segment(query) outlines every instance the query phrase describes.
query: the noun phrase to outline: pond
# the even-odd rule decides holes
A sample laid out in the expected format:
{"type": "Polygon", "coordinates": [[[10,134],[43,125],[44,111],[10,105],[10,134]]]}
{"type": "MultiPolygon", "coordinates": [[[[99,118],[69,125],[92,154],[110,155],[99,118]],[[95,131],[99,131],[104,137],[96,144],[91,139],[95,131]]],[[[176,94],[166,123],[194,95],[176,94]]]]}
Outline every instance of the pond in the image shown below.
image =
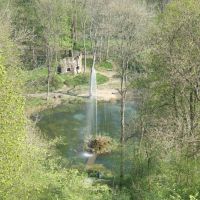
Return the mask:
{"type": "MultiPolygon", "coordinates": [[[[55,108],[46,110],[40,113],[40,121],[37,123],[43,133],[49,138],[62,137],[63,142],[67,144],[59,145],[58,148],[62,155],[68,159],[72,165],[79,163],[86,163],[87,158],[83,157],[81,153],[83,152],[83,146],[85,135],[87,119],[87,104],[84,103],[80,104],[63,104],[55,108]]],[[[107,135],[118,141],[120,137],[120,103],[98,103],[97,126],[97,133],[101,133],[103,135],[107,135]]],[[[111,170],[116,170],[119,166],[119,153],[112,153],[108,155],[98,156],[95,163],[98,164],[103,164],[107,168],[111,170]]],[[[135,114],[135,107],[134,103],[127,103],[126,107],[125,116],[125,120],[126,122],[132,118],[135,114]]]]}

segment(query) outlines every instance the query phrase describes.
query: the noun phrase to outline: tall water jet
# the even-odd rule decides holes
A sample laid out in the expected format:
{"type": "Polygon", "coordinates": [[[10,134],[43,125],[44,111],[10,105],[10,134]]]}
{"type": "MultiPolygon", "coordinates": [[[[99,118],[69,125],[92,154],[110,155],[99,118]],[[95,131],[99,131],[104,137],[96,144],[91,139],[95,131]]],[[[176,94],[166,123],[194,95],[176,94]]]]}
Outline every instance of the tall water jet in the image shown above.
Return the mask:
{"type": "MultiPolygon", "coordinates": [[[[93,137],[97,134],[97,90],[96,75],[96,71],[94,66],[94,62],[93,61],[93,65],[91,68],[89,93],[89,99],[87,105],[87,129],[85,135],[85,140],[87,146],[87,142],[86,141],[93,137]]],[[[89,166],[93,165],[95,162],[97,156],[96,153],[92,152],[84,152],[84,154],[83,155],[88,158],[86,165],[89,166]]]]}
{"type": "Polygon", "coordinates": [[[92,66],[91,70],[90,81],[90,85],[89,98],[92,99],[97,99],[97,90],[96,75],[96,71],[94,66],[92,66]]]}
{"type": "Polygon", "coordinates": [[[87,137],[94,135],[96,135],[97,131],[97,88],[96,75],[96,71],[94,65],[93,65],[91,69],[90,82],[89,95],[89,99],[87,107],[87,133],[86,131],[87,137]]]}

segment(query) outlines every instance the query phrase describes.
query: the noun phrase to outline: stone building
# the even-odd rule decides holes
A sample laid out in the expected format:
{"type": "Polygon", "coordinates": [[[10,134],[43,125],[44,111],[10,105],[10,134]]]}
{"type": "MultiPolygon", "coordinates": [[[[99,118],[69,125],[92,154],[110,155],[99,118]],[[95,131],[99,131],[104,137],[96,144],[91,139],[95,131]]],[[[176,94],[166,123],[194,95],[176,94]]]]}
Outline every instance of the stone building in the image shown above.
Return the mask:
{"type": "Polygon", "coordinates": [[[60,60],[60,63],[57,69],[57,72],[61,74],[69,73],[76,74],[81,73],[82,71],[82,55],[80,52],[80,54],[74,57],[67,57],[63,59],[60,60]]]}

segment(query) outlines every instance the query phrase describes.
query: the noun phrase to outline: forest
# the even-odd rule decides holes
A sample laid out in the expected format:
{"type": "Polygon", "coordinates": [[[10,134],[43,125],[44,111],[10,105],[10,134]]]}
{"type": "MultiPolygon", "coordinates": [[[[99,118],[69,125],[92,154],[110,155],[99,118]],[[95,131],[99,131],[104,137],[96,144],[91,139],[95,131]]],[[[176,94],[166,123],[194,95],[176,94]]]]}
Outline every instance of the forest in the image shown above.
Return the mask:
{"type": "Polygon", "coordinates": [[[0,0],[0,200],[189,200],[200,200],[200,11],[200,0],[0,0]]]}

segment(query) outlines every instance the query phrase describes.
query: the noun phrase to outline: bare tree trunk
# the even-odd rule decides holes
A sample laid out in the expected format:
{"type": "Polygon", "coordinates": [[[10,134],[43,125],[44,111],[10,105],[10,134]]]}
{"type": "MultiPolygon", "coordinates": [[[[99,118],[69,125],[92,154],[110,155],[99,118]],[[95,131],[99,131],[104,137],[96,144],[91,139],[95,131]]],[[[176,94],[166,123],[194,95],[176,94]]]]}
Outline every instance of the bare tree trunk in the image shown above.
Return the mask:
{"type": "Polygon", "coordinates": [[[74,26],[75,24],[74,28],[75,40],[75,45],[77,42],[77,17],[78,19],[77,14],[77,0],[75,0],[75,14],[74,23],[75,21],[74,26]]]}
{"type": "Polygon", "coordinates": [[[176,98],[176,86],[174,83],[173,90],[173,101],[174,107],[175,117],[178,118],[178,112],[176,98]]]}
{"type": "Polygon", "coordinates": [[[76,0],[74,0],[73,4],[73,8],[75,8],[71,11],[73,12],[72,15],[71,30],[71,36],[73,43],[72,51],[76,48],[77,42],[77,7],[76,9],[77,4],[76,0]]]}
{"type": "Polygon", "coordinates": [[[160,7],[160,10],[163,14],[166,4],[167,4],[171,1],[169,0],[161,0],[159,7],[160,7]]]}
{"type": "Polygon", "coordinates": [[[120,150],[120,188],[122,187],[124,176],[124,140],[125,136],[124,138],[125,128],[124,115],[125,107],[125,103],[124,94],[122,94],[121,97],[121,106],[120,110],[121,124],[121,129],[120,144],[121,149],[120,150]]]}
{"type": "Polygon", "coordinates": [[[108,60],[109,54],[109,46],[110,48],[109,43],[109,36],[107,36],[106,47],[106,60],[108,60]]]}
{"type": "Polygon", "coordinates": [[[47,66],[48,70],[47,83],[47,101],[49,99],[50,87],[51,75],[51,71],[52,57],[52,51],[50,47],[48,47],[47,52],[47,66]]]}
{"type": "Polygon", "coordinates": [[[122,188],[123,181],[124,177],[124,150],[125,132],[125,109],[126,91],[126,87],[125,89],[126,83],[125,63],[123,60],[122,69],[121,79],[120,92],[121,100],[120,117],[121,132],[120,139],[120,145],[121,149],[120,154],[120,188],[122,188]]]}
{"type": "Polygon", "coordinates": [[[92,50],[94,50],[94,47],[92,33],[92,21],[90,24],[90,34],[89,32],[91,46],[92,50]]]}
{"type": "Polygon", "coordinates": [[[73,17],[73,41],[74,39],[73,43],[75,49],[77,42],[77,19],[76,15],[74,16],[73,17]]]}
{"type": "Polygon", "coordinates": [[[85,19],[83,27],[84,31],[84,74],[86,72],[87,62],[87,55],[86,42],[86,21],[85,19]]]}
{"type": "Polygon", "coordinates": [[[94,67],[96,62],[96,60],[97,54],[96,56],[97,52],[97,30],[96,26],[94,29],[94,33],[92,33],[92,25],[91,23],[90,30],[90,35],[91,45],[93,53],[93,63],[92,67],[94,67]]]}
{"type": "Polygon", "coordinates": [[[100,41],[99,54],[99,62],[101,62],[102,58],[102,52],[103,40],[103,36],[101,36],[100,41]]]}
{"type": "Polygon", "coordinates": [[[151,161],[151,156],[149,154],[148,149],[146,149],[147,162],[147,166],[148,180],[148,186],[149,192],[151,190],[151,186],[150,175],[151,161]]]}
{"type": "Polygon", "coordinates": [[[58,51],[56,49],[55,54],[55,61],[57,65],[58,62],[58,51]]]}
{"type": "Polygon", "coordinates": [[[193,91],[190,91],[190,100],[189,105],[190,119],[190,135],[192,135],[194,127],[194,102],[193,95],[193,91]]]}
{"type": "Polygon", "coordinates": [[[35,48],[33,46],[32,50],[32,54],[33,64],[34,68],[37,67],[37,57],[35,53],[35,48]]]}

